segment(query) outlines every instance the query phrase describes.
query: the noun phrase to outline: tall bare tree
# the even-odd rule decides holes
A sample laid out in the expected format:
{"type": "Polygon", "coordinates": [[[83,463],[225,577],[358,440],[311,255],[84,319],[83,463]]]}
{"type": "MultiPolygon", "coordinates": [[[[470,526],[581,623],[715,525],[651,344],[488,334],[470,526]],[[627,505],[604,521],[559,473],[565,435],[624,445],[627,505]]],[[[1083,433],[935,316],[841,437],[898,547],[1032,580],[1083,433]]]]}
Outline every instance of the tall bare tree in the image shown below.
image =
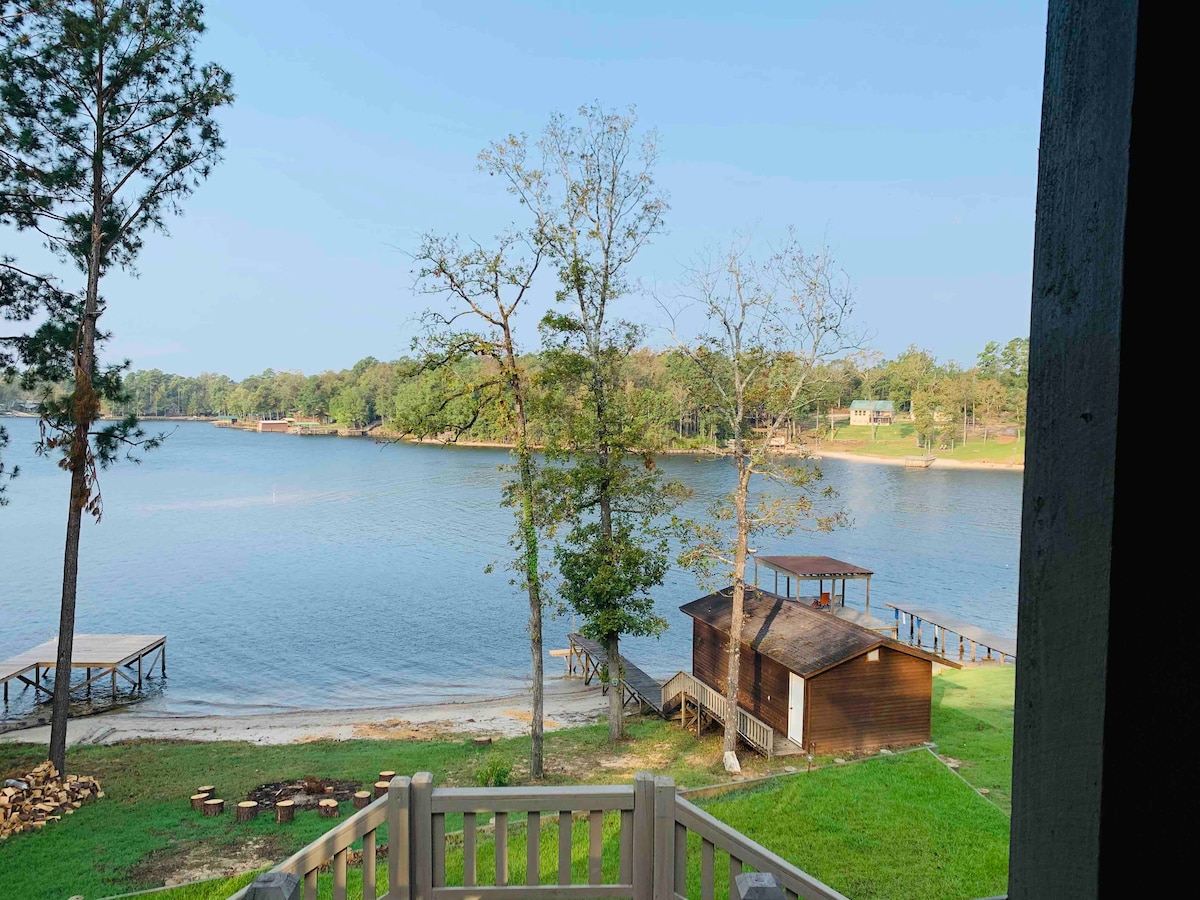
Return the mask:
{"type": "MultiPolygon", "coordinates": [[[[825,248],[812,255],[803,250],[791,230],[781,244],[760,261],[753,256],[747,239],[736,241],[727,251],[702,257],[685,273],[683,295],[676,303],[663,303],[671,318],[671,331],[680,350],[692,361],[728,437],[725,454],[736,472],[733,491],[713,503],[705,520],[685,522],[686,544],[679,561],[708,580],[731,580],[732,614],[727,666],[726,699],[729,710],[737,710],[740,688],[740,637],[745,618],[746,571],[752,536],[765,532],[786,536],[798,529],[830,530],[844,522],[844,513],[835,505],[833,488],[822,485],[822,471],[805,458],[787,458],[771,451],[797,409],[806,406],[819,392],[832,369],[825,364],[837,354],[857,345],[859,338],[851,328],[852,294],[843,275],[825,248]],[[686,309],[703,313],[709,325],[696,340],[680,334],[679,324],[686,309]],[[760,409],[759,426],[751,428],[750,415],[760,409]]],[[[724,724],[724,751],[737,750],[737,714],[729,714],[724,724]]]]}
{"type": "Polygon", "coordinates": [[[554,553],[562,579],[562,596],[584,619],[583,631],[604,645],[609,662],[609,734],[614,741],[624,734],[619,644],[622,634],[657,635],[667,626],[648,592],[665,578],[669,560],[667,542],[654,523],[680,495],[655,469],[648,433],[621,396],[622,373],[642,331],[617,317],[614,306],[633,292],[629,268],[643,247],[662,231],[667,200],[653,178],[658,153],[655,132],[639,133],[634,111],[618,112],[593,104],[579,108],[575,121],[556,113],[533,146],[525,136],[511,135],[480,154],[481,168],[501,177],[533,218],[532,228],[559,274],[558,306],[544,317],[541,328],[549,346],[543,358],[550,376],[560,384],[574,386],[571,401],[563,410],[566,427],[549,436],[548,453],[571,464],[543,472],[564,530],[554,553]]]}
{"type": "Polygon", "coordinates": [[[64,769],[81,523],[85,512],[99,518],[103,509],[97,486],[98,470],[147,441],[133,418],[97,429],[102,397],[120,394],[120,367],[98,363],[97,345],[105,337],[98,324],[105,309],[100,280],[114,267],[131,269],[147,231],[165,231],[165,223],[219,159],[222,145],[213,111],[232,101],[231,76],[217,65],[196,63],[192,50],[204,29],[202,4],[196,0],[41,0],[27,3],[0,34],[0,222],[39,234],[50,252],[79,270],[85,284],[77,297],[27,349],[27,362],[49,380],[69,379],[73,390],[61,401],[44,402],[42,452],[62,452],[61,465],[71,475],[49,757],[58,769],[64,769]]]}
{"type": "Polygon", "coordinates": [[[530,774],[537,779],[544,775],[543,571],[540,556],[540,530],[546,519],[538,489],[537,464],[529,427],[529,375],[514,335],[514,320],[527,303],[529,291],[544,254],[543,246],[520,235],[501,235],[494,247],[462,246],[455,237],[426,236],[416,254],[419,290],[445,298],[445,306],[425,312],[425,336],[418,341],[426,370],[452,368],[465,359],[484,359],[493,364],[486,370],[473,372],[469,378],[443,383],[444,389],[431,396],[419,420],[403,426],[425,432],[462,434],[485,405],[498,405],[512,426],[515,478],[504,487],[505,503],[514,509],[518,526],[512,540],[516,555],[511,566],[528,598],[532,685],[530,774]]]}

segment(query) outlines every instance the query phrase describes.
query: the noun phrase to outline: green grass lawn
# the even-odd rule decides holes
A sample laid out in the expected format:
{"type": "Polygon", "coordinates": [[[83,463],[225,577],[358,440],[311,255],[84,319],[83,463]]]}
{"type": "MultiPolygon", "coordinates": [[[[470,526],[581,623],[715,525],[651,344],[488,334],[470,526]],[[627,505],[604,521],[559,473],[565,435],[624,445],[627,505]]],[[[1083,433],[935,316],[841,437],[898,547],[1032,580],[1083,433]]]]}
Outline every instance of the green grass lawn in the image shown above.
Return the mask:
{"type": "MultiPolygon", "coordinates": [[[[1011,780],[1012,666],[945,672],[934,679],[933,732],[942,753],[961,759],[963,779],[990,790],[989,803],[927,752],[877,758],[777,779],[764,787],[701,801],[712,813],[852,897],[979,897],[1004,889],[1008,826],[1006,815],[1011,780]]],[[[282,859],[327,830],[330,822],[300,811],[291,825],[277,827],[269,815],[239,827],[230,815],[206,819],[190,810],[186,798],[199,783],[216,783],[222,796],[235,801],[261,783],[314,775],[372,783],[379,770],[432,771],[438,784],[474,784],[477,769],[493,760],[512,767],[515,782],[521,782],[528,740],[513,739],[480,748],[466,741],[325,742],[269,747],[235,743],[134,742],[73,750],[68,761],[74,771],[100,776],[107,796],[59,823],[0,843],[0,883],[9,897],[56,900],[79,894],[88,900],[162,884],[164,878],[230,858],[258,868],[282,859]]],[[[672,724],[646,718],[631,722],[629,741],[610,748],[604,726],[567,730],[547,736],[550,783],[624,783],[640,768],[671,775],[679,785],[698,786],[722,781],[717,734],[697,740],[672,724]]],[[[155,896],[164,900],[222,900],[252,875],[179,888],[155,896]]],[[[0,774],[23,771],[42,758],[42,748],[0,743],[0,774]]],[[[524,824],[513,819],[511,878],[524,878],[524,824]]],[[[557,830],[549,826],[542,836],[544,878],[552,878],[557,857],[557,830]]],[[[586,823],[576,823],[573,844],[581,874],[586,864],[586,823]]],[[[616,866],[616,818],[606,824],[606,865],[616,866]]],[[[781,769],[788,759],[773,764],[745,754],[748,775],[781,769]]],[[[480,873],[490,872],[492,846],[480,836],[480,873]]],[[[461,878],[461,855],[448,862],[448,879],[461,878]]],[[[352,869],[351,897],[361,876],[352,869]]],[[[329,895],[328,877],[322,877],[322,896],[329,895]]]]}
{"type": "Polygon", "coordinates": [[[988,798],[1007,814],[1011,811],[1013,715],[1016,665],[975,668],[943,673],[933,679],[932,733],[941,754],[961,761],[959,772],[974,787],[988,789],[988,798]]]}
{"type": "MultiPolygon", "coordinates": [[[[899,422],[891,426],[876,428],[876,439],[872,440],[870,427],[862,425],[838,427],[834,441],[822,444],[830,450],[870,455],[899,457],[911,455],[920,455],[923,451],[918,447],[914,425],[906,422],[899,422]]],[[[954,437],[954,449],[935,450],[934,455],[940,458],[968,461],[985,461],[1003,463],[1019,463],[1024,461],[1025,445],[1024,436],[1014,440],[1009,439],[1002,443],[994,438],[984,442],[981,436],[971,435],[967,443],[963,445],[960,432],[956,435],[947,433],[942,437],[947,443],[954,437]]]]}

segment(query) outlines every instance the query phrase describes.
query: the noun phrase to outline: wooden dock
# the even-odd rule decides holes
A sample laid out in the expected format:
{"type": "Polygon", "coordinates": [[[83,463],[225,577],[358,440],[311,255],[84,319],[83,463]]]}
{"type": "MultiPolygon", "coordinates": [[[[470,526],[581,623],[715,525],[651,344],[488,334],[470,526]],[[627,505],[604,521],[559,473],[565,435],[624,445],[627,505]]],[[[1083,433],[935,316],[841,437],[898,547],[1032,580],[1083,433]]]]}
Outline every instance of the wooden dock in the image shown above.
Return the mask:
{"type": "MultiPolygon", "coordinates": [[[[160,667],[161,674],[165,677],[165,635],[81,634],[76,634],[73,641],[71,668],[86,670],[85,682],[72,686],[72,690],[88,686],[104,677],[110,677],[114,696],[117,692],[119,675],[136,689],[141,690],[144,675],[148,677],[156,662],[160,667]],[[144,667],[145,658],[156,651],[158,655],[144,667]]],[[[3,684],[3,700],[8,703],[10,681],[17,681],[45,695],[45,701],[53,698],[53,690],[42,683],[57,664],[58,640],[54,638],[0,663],[0,680],[3,684]]]]}
{"type": "Polygon", "coordinates": [[[905,467],[916,468],[928,468],[935,462],[936,457],[929,455],[920,456],[910,455],[903,458],[905,467]]]}
{"type": "MultiPolygon", "coordinates": [[[[636,701],[640,707],[649,707],[659,714],[663,715],[662,684],[621,655],[622,678],[620,682],[623,693],[623,706],[636,701]]],[[[593,677],[599,677],[602,669],[608,665],[607,653],[599,643],[576,633],[570,633],[569,637],[572,652],[582,670],[585,684],[589,684],[593,677]]],[[[601,686],[606,694],[610,685],[605,681],[601,686]]],[[[573,660],[569,660],[569,671],[574,671],[573,660]]]]}
{"type": "Polygon", "coordinates": [[[947,656],[948,644],[947,633],[958,635],[958,657],[961,661],[965,655],[965,644],[970,643],[970,661],[977,661],[977,647],[983,647],[986,652],[986,659],[992,659],[993,652],[997,653],[1001,666],[1007,656],[1015,660],[1017,647],[1015,640],[1000,636],[941,612],[926,608],[906,607],[888,603],[884,605],[894,610],[893,638],[900,639],[901,616],[907,617],[909,628],[909,643],[920,646],[922,624],[933,626],[933,647],[935,654],[947,656]]]}

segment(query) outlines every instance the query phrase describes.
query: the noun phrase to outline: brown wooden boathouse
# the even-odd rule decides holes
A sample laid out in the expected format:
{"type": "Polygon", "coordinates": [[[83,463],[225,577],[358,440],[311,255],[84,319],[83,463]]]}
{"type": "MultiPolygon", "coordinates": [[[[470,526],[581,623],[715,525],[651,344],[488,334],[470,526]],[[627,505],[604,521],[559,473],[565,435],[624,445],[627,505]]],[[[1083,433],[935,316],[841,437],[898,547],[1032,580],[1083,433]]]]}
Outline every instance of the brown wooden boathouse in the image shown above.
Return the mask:
{"type": "MultiPolygon", "coordinates": [[[[859,751],[922,743],[930,739],[933,656],[802,603],[747,586],[746,619],[741,632],[741,669],[739,705],[799,746],[818,752],[859,751]]],[[[693,621],[693,675],[722,695],[725,689],[732,602],[730,589],[722,590],[680,607],[693,621]]]]}

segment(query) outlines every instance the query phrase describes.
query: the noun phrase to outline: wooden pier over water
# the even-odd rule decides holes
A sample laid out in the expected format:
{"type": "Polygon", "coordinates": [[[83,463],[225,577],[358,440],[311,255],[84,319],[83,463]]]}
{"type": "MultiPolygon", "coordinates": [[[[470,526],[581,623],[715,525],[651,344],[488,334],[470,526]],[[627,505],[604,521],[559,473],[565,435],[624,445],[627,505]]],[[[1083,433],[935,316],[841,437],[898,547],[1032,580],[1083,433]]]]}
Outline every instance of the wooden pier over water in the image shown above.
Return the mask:
{"type": "MultiPolygon", "coordinates": [[[[82,634],[76,634],[73,641],[71,668],[86,670],[85,682],[72,686],[72,690],[88,686],[105,677],[110,677],[114,696],[117,692],[119,675],[137,690],[141,689],[144,675],[148,676],[157,662],[165,677],[165,635],[82,634]],[[144,659],[156,651],[158,655],[144,667],[144,659]]],[[[0,663],[0,680],[3,684],[3,700],[9,702],[9,681],[17,681],[35,689],[35,696],[45,695],[47,701],[53,699],[53,690],[41,683],[57,664],[58,642],[56,637],[0,663]]]]}
{"type": "Polygon", "coordinates": [[[964,659],[966,642],[970,644],[970,658],[973,663],[977,661],[977,647],[983,647],[986,652],[985,658],[990,660],[994,650],[998,655],[1000,665],[1004,664],[1005,657],[1016,658],[1016,641],[990,632],[941,612],[927,608],[905,607],[890,603],[885,603],[894,613],[893,637],[900,639],[901,617],[907,617],[910,631],[908,642],[920,647],[922,623],[933,627],[933,652],[946,658],[948,647],[947,633],[958,635],[958,659],[964,659]]]}
{"type": "MultiPolygon", "coordinates": [[[[620,683],[623,706],[635,700],[641,707],[649,707],[659,714],[663,715],[662,685],[622,655],[620,661],[622,672],[620,683]]],[[[568,659],[568,672],[574,672],[576,658],[581,669],[585,684],[590,684],[592,677],[599,677],[602,669],[608,666],[608,655],[599,643],[575,632],[568,635],[571,645],[572,657],[568,659]]],[[[602,685],[604,694],[610,689],[610,684],[606,682],[602,685]]]]}

